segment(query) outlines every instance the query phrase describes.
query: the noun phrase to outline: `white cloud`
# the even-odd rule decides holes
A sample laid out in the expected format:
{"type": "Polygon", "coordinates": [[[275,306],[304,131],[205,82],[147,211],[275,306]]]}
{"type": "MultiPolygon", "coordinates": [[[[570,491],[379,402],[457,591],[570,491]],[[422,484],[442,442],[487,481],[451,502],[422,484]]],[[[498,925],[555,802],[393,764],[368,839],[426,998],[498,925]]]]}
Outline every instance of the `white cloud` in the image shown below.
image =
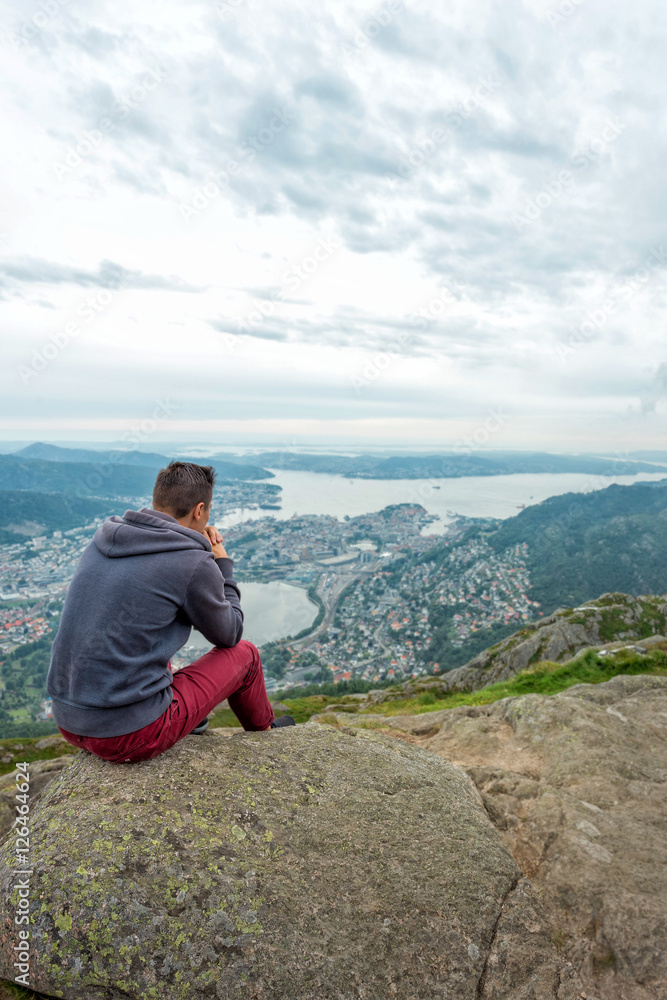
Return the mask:
{"type": "Polygon", "coordinates": [[[640,0],[630,9],[617,0],[600,10],[586,0],[563,16],[559,2],[460,0],[448,5],[327,1],[304,14],[300,1],[239,3],[90,1],[85,12],[60,0],[32,8],[11,0],[3,40],[7,87],[4,133],[10,154],[0,195],[5,222],[0,249],[0,344],[6,357],[1,394],[12,420],[105,421],[142,414],[157,392],[177,392],[183,425],[232,409],[236,420],[297,421],[301,427],[355,425],[363,435],[421,428],[444,447],[460,436],[459,425],[503,404],[514,414],[499,445],[569,447],[586,437],[592,448],[658,442],[665,411],[664,369],[665,223],[663,118],[665,10],[656,0],[640,0]],[[81,329],[34,379],[19,373],[74,321],[81,329]],[[113,267],[123,268],[126,286],[84,323],[85,302],[109,288],[113,267]],[[315,253],[324,240],[336,246],[332,253],[315,253]],[[654,266],[641,273],[653,250],[654,266]]]}

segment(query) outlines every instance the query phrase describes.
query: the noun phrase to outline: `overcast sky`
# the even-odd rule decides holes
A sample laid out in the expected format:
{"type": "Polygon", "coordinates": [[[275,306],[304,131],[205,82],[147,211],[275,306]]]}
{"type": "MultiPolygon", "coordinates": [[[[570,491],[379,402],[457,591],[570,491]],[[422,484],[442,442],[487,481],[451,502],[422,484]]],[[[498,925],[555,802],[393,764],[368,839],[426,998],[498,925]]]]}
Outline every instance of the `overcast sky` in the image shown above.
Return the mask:
{"type": "Polygon", "coordinates": [[[366,3],[241,0],[223,2],[11,0],[3,4],[4,107],[0,239],[1,436],[7,439],[113,439],[138,420],[158,423],[154,438],[238,442],[452,446],[475,433],[485,447],[615,451],[666,446],[667,352],[664,326],[667,264],[665,4],[658,0],[534,0],[366,3]]]}

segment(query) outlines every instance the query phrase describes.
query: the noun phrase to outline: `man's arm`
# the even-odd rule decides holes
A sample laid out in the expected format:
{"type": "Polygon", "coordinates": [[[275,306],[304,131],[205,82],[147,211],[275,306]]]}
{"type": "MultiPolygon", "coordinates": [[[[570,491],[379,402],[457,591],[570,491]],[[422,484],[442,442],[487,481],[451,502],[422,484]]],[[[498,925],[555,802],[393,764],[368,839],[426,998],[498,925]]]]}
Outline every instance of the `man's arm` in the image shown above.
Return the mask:
{"type": "Polygon", "coordinates": [[[225,648],[235,646],[242,638],[244,617],[240,604],[240,592],[238,584],[233,578],[233,561],[228,557],[212,559],[207,557],[202,559],[189,584],[184,602],[183,609],[192,625],[209,641],[216,646],[225,648]]]}

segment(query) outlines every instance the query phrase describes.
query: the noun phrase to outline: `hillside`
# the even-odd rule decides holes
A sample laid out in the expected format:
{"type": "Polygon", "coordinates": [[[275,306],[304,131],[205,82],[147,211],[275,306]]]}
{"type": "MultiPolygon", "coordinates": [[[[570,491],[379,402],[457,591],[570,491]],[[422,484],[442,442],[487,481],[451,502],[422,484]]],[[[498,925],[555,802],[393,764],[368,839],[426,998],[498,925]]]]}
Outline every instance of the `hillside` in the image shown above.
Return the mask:
{"type": "Polygon", "coordinates": [[[611,644],[644,640],[647,644],[667,642],[667,594],[635,596],[619,593],[607,593],[581,607],[560,609],[536,623],[529,624],[480,653],[467,663],[438,677],[419,678],[368,695],[368,702],[377,704],[394,699],[410,697],[421,692],[430,692],[435,696],[442,696],[449,692],[476,691],[501,681],[507,681],[526,669],[541,662],[562,663],[587,649],[597,649],[611,644]]]}
{"type": "Polygon", "coordinates": [[[0,455],[0,489],[15,489],[51,493],[59,493],[77,497],[151,496],[156,472],[147,468],[118,464],[98,465],[83,463],[22,458],[11,455],[0,455]]]}
{"type": "Polygon", "coordinates": [[[606,488],[588,493],[569,493],[549,498],[502,522],[498,528],[486,537],[496,553],[518,542],[527,542],[529,551],[528,563],[532,584],[532,595],[548,612],[560,605],[585,601],[607,590],[638,594],[664,591],[667,587],[667,478],[654,483],[638,483],[626,486],[613,484],[606,488]]]}
{"type": "Polygon", "coordinates": [[[95,464],[101,461],[117,461],[119,464],[153,468],[160,468],[165,460],[162,454],[132,450],[125,451],[118,449],[113,449],[104,451],[96,449],[72,448],[41,442],[36,442],[12,453],[13,457],[23,459],[62,462],[95,464]]]}

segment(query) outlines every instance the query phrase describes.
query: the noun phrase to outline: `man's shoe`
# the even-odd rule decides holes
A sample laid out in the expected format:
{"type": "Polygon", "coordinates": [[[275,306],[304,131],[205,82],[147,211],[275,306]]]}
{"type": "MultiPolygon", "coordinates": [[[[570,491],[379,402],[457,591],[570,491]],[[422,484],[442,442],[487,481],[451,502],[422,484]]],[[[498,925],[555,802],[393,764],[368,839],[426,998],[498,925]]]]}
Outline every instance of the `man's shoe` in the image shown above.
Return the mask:
{"type": "Polygon", "coordinates": [[[190,733],[190,735],[195,734],[200,734],[204,732],[208,728],[209,724],[209,720],[210,719],[206,718],[196,726],[190,733]]]}
{"type": "Polygon", "coordinates": [[[289,715],[283,715],[273,720],[270,726],[271,729],[276,728],[288,726],[292,726],[296,724],[294,718],[289,715]]]}

